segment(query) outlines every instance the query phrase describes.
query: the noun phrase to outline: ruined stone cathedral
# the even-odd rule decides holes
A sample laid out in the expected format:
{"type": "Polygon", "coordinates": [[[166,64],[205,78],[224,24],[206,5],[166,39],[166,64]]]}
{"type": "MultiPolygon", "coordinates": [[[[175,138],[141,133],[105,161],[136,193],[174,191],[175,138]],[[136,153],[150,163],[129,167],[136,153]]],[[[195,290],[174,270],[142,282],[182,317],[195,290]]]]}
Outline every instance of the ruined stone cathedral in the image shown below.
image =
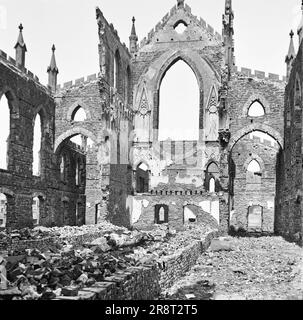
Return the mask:
{"type": "MultiPolygon", "coordinates": [[[[236,67],[235,62],[232,0],[226,0],[222,36],[201,18],[194,15],[184,0],[179,0],[142,41],[138,42],[134,18],[128,47],[121,43],[118,33],[106,19],[100,9],[95,9],[99,39],[99,73],[59,86],[57,82],[58,68],[56,63],[54,46],[50,65],[47,71],[49,75],[48,87],[43,86],[25,66],[26,48],[22,27],[15,47],[16,55],[15,60],[0,50],[0,98],[9,109],[9,136],[3,138],[6,142],[6,164],[0,170],[0,224],[9,229],[38,225],[51,226],[94,224],[107,220],[115,224],[142,229],[152,228],[156,224],[168,223],[179,231],[187,223],[197,223],[207,214],[215,218],[223,234],[232,230],[275,233],[302,240],[302,91],[302,45],[295,54],[292,36],[287,58],[287,77],[281,78],[277,75],[236,67]],[[173,66],[182,60],[198,80],[199,107],[192,126],[198,129],[195,139],[161,139],[161,108],[165,108],[160,99],[162,81],[173,66]],[[35,132],[40,132],[40,144],[35,148],[35,132]],[[79,137],[80,142],[76,143],[74,137],[79,137]],[[258,133],[268,134],[268,139],[258,133]]],[[[298,31],[301,42],[303,35],[303,21],[298,31]]]]}

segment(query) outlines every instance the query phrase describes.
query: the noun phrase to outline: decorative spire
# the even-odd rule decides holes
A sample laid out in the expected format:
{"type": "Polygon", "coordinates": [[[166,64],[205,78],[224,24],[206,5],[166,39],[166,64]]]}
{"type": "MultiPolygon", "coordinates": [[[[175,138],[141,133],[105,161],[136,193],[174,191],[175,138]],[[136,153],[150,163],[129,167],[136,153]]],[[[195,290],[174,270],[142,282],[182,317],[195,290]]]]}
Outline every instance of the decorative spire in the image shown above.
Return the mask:
{"type": "Polygon", "coordinates": [[[57,63],[56,65],[55,51],[56,49],[54,44],[52,47],[52,55],[50,65],[47,70],[48,72],[50,71],[54,71],[58,72],[57,63]]]}
{"type": "Polygon", "coordinates": [[[136,20],[134,16],[132,19],[132,25],[131,34],[129,38],[130,42],[130,46],[129,46],[131,54],[137,52],[138,48],[138,38],[136,33],[135,22],[136,20]]]}
{"type": "Polygon", "coordinates": [[[295,58],[296,55],[295,52],[294,44],[293,39],[294,33],[292,29],[289,35],[290,35],[290,43],[288,53],[286,57],[286,62],[295,58]]]}
{"type": "Polygon", "coordinates": [[[294,46],[293,39],[294,34],[293,30],[291,30],[290,35],[290,43],[288,53],[286,57],[285,61],[287,65],[287,68],[286,75],[287,78],[288,80],[291,72],[292,67],[292,63],[295,58],[296,55],[294,46]]]}
{"type": "Polygon", "coordinates": [[[132,18],[132,22],[133,24],[132,25],[131,36],[133,36],[137,37],[136,32],[135,25],[135,21],[136,21],[135,17],[132,18]]]}
{"type": "Polygon", "coordinates": [[[52,47],[52,55],[50,65],[47,70],[48,75],[49,73],[48,85],[52,92],[55,92],[57,87],[57,76],[59,72],[56,62],[55,53],[55,51],[56,49],[54,44],[52,47]]]}
{"type": "Polygon", "coordinates": [[[27,51],[25,43],[23,37],[23,32],[22,34],[23,28],[22,22],[19,26],[19,35],[17,41],[17,42],[14,48],[16,49],[18,46],[26,48],[25,49],[25,51],[27,51]]]}
{"type": "Polygon", "coordinates": [[[178,8],[180,7],[184,7],[184,1],[186,0],[177,0],[177,4],[178,8]]]}
{"type": "Polygon", "coordinates": [[[302,1],[301,9],[302,11],[302,16],[301,21],[298,28],[297,33],[299,37],[299,45],[301,44],[303,37],[303,0],[302,1]]]}
{"type": "Polygon", "coordinates": [[[225,3],[225,13],[230,13],[232,10],[232,0],[226,0],[225,3]]]}
{"type": "Polygon", "coordinates": [[[16,45],[15,44],[14,48],[16,51],[16,63],[20,68],[24,68],[25,66],[25,54],[27,51],[26,44],[25,44],[22,31],[23,31],[23,26],[21,23],[19,26],[19,34],[16,45]]]}

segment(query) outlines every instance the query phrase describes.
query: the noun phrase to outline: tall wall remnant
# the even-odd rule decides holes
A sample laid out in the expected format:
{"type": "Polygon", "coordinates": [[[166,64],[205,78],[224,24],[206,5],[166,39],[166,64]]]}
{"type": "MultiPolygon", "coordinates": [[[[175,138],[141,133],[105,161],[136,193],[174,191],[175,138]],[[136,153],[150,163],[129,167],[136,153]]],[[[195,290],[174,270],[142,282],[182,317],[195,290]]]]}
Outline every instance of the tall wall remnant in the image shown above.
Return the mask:
{"type": "Polygon", "coordinates": [[[291,30],[290,37],[290,44],[288,53],[285,60],[287,68],[287,78],[288,82],[285,90],[284,129],[284,145],[283,152],[280,152],[277,167],[278,172],[277,191],[277,197],[275,229],[276,233],[280,234],[303,245],[303,208],[302,197],[303,193],[302,166],[303,139],[302,108],[302,87],[303,71],[302,67],[303,57],[302,41],[303,33],[303,15],[297,32],[299,37],[299,46],[297,54],[294,49],[293,38],[294,33],[291,30]]]}
{"type": "Polygon", "coordinates": [[[7,142],[6,154],[2,154],[1,158],[6,157],[7,166],[0,169],[1,219],[2,225],[10,229],[25,227],[32,227],[37,223],[48,226],[84,223],[85,219],[85,210],[79,210],[77,222],[76,219],[76,203],[81,203],[84,209],[85,203],[85,196],[82,189],[75,186],[74,178],[75,166],[74,160],[77,156],[83,164],[83,170],[85,170],[85,157],[74,145],[66,144],[62,146],[66,153],[66,161],[65,165],[66,179],[63,184],[60,177],[60,160],[54,152],[55,122],[56,105],[49,89],[40,84],[38,78],[25,68],[25,57],[26,47],[22,34],[23,27],[20,25],[20,32],[16,48],[17,61],[7,56],[4,52],[0,51],[0,93],[1,107],[8,108],[9,116],[9,135],[4,138],[7,142]],[[41,135],[37,140],[34,129],[38,117],[41,135]],[[37,141],[37,150],[34,150],[34,141],[37,141]]]}

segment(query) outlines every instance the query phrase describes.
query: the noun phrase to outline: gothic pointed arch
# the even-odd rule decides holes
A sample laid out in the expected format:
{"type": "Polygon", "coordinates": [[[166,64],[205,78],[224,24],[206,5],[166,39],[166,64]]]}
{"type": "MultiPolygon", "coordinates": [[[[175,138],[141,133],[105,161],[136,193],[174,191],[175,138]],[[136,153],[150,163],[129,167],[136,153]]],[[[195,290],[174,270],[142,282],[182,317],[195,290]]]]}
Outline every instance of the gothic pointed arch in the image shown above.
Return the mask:
{"type": "Polygon", "coordinates": [[[200,125],[199,121],[200,111],[200,87],[195,73],[188,63],[180,58],[174,61],[164,73],[160,83],[159,96],[158,127],[158,139],[162,141],[169,139],[176,141],[195,141],[199,140],[199,131],[200,125]],[[174,116],[174,122],[171,121],[173,114],[174,116]]]}
{"type": "Polygon", "coordinates": [[[247,171],[252,161],[257,161],[260,167],[260,170],[263,171],[265,170],[265,165],[263,160],[259,155],[252,153],[254,154],[252,154],[248,157],[244,163],[243,167],[245,172],[246,171],[247,171]]]}
{"type": "Polygon", "coordinates": [[[178,51],[174,53],[164,62],[164,63],[161,67],[156,78],[156,89],[159,90],[161,86],[162,81],[165,76],[167,72],[174,64],[180,60],[182,60],[191,68],[195,75],[197,79],[199,87],[202,88],[203,86],[203,77],[197,65],[194,61],[190,56],[190,55],[182,51],[178,51]]]}
{"type": "Polygon", "coordinates": [[[269,103],[265,97],[263,95],[259,94],[252,94],[247,100],[243,107],[243,111],[242,116],[246,118],[248,116],[249,112],[249,110],[253,104],[257,102],[258,103],[263,107],[264,111],[264,115],[268,115],[271,112],[269,103]]]}
{"type": "Polygon", "coordinates": [[[113,86],[117,91],[118,93],[122,95],[123,93],[123,88],[122,69],[122,63],[121,56],[118,48],[117,48],[114,54],[113,69],[113,86]]]}
{"type": "Polygon", "coordinates": [[[239,130],[234,134],[230,140],[227,148],[227,152],[231,152],[236,143],[244,136],[252,132],[256,131],[260,131],[267,134],[273,138],[277,141],[281,149],[283,149],[284,144],[284,140],[281,134],[275,129],[263,123],[254,123],[239,130]]]}
{"type": "Polygon", "coordinates": [[[70,106],[67,113],[66,117],[67,121],[73,121],[73,117],[74,117],[76,111],[80,108],[82,108],[85,112],[87,121],[91,120],[91,115],[89,106],[83,101],[84,100],[79,99],[70,106]]]}
{"type": "Polygon", "coordinates": [[[20,111],[19,108],[18,100],[14,92],[10,87],[5,85],[4,87],[0,88],[0,100],[4,94],[5,95],[8,101],[9,106],[11,111],[11,113],[14,117],[14,118],[18,119],[20,111]]]}
{"type": "Polygon", "coordinates": [[[80,127],[76,127],[74,128],[69,130],[61,134],[56,140],[54,146],[54,151],[57,152],[58,148],[63,141],[69,138],[71,138],[75,136],[80,134],[89,138],[94,142],[97,142],[97,137],[90,131],[84,128],[80,127]]]}
{"type": "Polygon", "coordinates": [[[220,83],[221,77],[219,73],[206,57],[202,57],[192,50],[169,50],[160,56],[157,60],[147,67],[143,74],[150,78],[151,82],[150,81],[153,97],[153,103],[152,126],[154,130],[153,140],[158,140],[159,118],[160,89],[162,81],[167,71],[175,63],[179,60],[183,60],[192,70],[196,77],[199,88],[199,130],[203,129],[204,125],[204,110],[206,102],[205,99],[205,91],[209,89],[209,83],[203,81],[204,77],[212,78],[214,83],[220,83]],[[154,69],[155,68],[160,71],[155,73],[154,69]]]}

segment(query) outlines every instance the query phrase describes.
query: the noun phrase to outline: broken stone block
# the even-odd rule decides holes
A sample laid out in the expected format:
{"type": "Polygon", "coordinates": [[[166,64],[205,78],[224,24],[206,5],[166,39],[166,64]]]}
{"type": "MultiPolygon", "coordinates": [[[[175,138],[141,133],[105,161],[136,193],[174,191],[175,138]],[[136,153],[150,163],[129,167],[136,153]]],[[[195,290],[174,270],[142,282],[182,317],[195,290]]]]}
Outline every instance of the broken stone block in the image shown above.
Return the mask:
{"type": "Polygon", "coordinates": [[[72,279],[66,274],[64,275],[60,278],[60,284],[64,286],[70,286],[72,279]]]}
{"type": "Polygon", "coordinates": [[[84,284],[87,283],[88,279],[88,276],[85,274],[81,274],[81,275],[77,280],[77,282],[80,282],[84,284]]]}
{"type": "Polygon", "coordinates": [[[59,296],[54,299],[52,300],[61,300],[59,301],[65,300],[72,301],[76,301],[80,300],[80,297],[78,296],[59,296]]]}
{"type": "MultiPolygon", "coordinates": [[[[42,300],[51,300],[57,297],[56,293],[50,289],[49,288],[42,294],[41,299],[42,300]]],[[[61,288],[60,290],[60,295],[61,293],[61,288]]]]}
{"type": "Polygon", "coordinates": [[[79,291],[78,295],[80,298],[80,300],[95,300],[96,296],[97,296],[96,293],[92,292],[85,291],[81,290],[82,291],[79,291]]]}
{"type": "MultiPolygon", "coordinates": [[[[103,252],[107,252],[113,249],[112,248],[112,247],[108,245],[107,240],[103,237],[104,238],[99,238],[95,240],[90,244],[98,247],[98,249],[99,249],[103,252]]],[[[96,251],[94,250],[93,250],[94,252],[96,251]]]]}
{"type": "Polygon", "coordinates": [[[62,290],[61,294],[64,296],[73,297],[77,296],[79,291],[77,287],[73,287],[69,286],[71,287],[66,287],[62,288],[62,290]]]}
{"type": "Polygon", "coordinates": [[[22,291],[22,295],[24,300],[38,300],[42,295],[43,294],[38,294],[37,289],[35,286],[30,286],[23,287],[22,291]]]}
{"type": "Polygon", "coordinates": [[[48,233],[51,231],[47,228],[42,226],[38,226],[36,227],[32,230],[38,232],[43,233],[48,233]]]}
{"type": "Polygon", "coordinates": [[[13,287],[15,288],[11,288],[6,290],[0,290],[0,298],[12,298],[14,296],[21,296],[21,292],[17,287],[13,287]]]}

